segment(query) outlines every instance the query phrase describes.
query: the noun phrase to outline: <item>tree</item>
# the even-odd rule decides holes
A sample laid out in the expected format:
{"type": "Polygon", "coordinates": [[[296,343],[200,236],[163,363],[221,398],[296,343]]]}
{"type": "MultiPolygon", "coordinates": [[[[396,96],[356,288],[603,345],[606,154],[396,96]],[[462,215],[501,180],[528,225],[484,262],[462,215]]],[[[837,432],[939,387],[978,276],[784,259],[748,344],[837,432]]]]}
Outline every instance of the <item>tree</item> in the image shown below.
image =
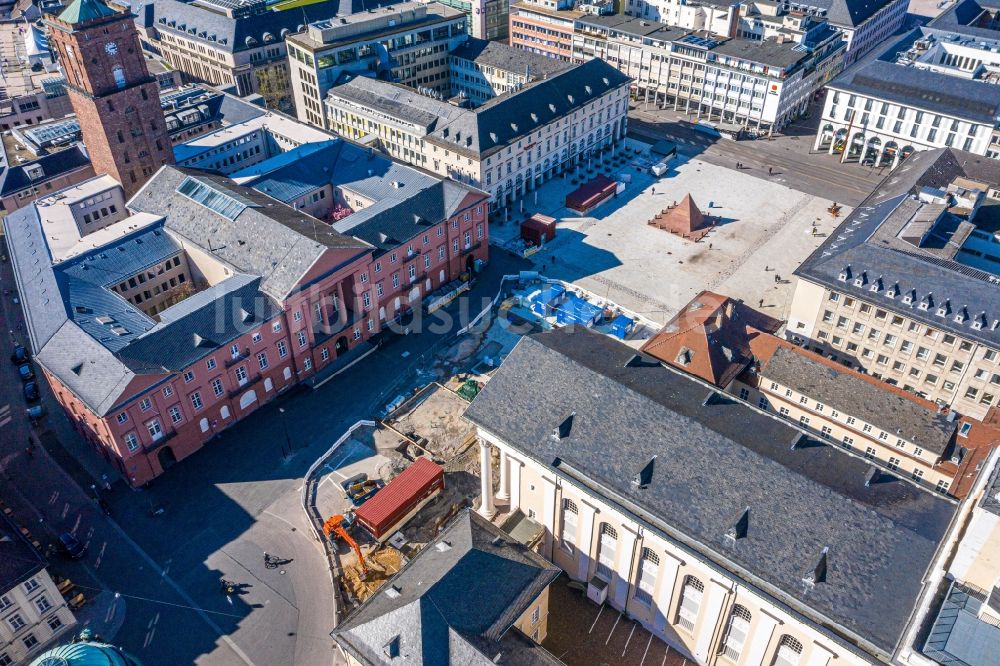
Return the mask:
{"type": "Polygon", "coordinates": [[[267,108],[282,111],[289,111],[292,105],[290,95],[290,82],[286,64],[281,63],[260,68],[255,71],[258,92],[264,99],[267,108]]]}

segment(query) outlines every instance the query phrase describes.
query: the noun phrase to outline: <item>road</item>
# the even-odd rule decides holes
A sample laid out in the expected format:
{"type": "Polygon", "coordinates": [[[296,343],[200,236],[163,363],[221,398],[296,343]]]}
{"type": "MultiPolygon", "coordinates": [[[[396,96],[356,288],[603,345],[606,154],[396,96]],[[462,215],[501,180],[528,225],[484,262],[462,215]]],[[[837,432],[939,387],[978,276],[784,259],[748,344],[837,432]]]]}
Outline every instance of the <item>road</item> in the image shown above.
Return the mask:
{"type": "Polygon", "coordinates": [[[743,164],[744,173],[752,173],[761,178],[779,182],[793,189],[855,207],[870,193],[887,172],[853,164],[840,164],[835,156],[811,151],[815,133],[815,120],[801,122],[786,128],[785,134],[770,140],[763,139],[735,141],[718,138],[692,129],[689,123],[680,122],[678,114],[653,108],[646,110],[642,106],[629,113],[629,136],[644,141],[653,142],[663,139],[674,141],[682,154],[735,170],[738,161],[743,164]]]}
{"type": "MultiPolygon", "coordinates": [[[[0,405],[10,405],[11,419],[0,426],[1,454],[24,499],[10,499],[26,517],[37,511],[46,523],[38,528],[52,535],[71,528],[89,542],[88,556],[81,562],[59,561],[57,565],[81,585],[120,593],[125,601],[125,617],[112,641],[134,653],[146,666],[192,664],[273,666],[332,663],[332,594],[323,551],[309,532],[299,501],[303,473],[349,425],[379,409],[410,383],[425,360],[450,339],[462,320],[476,314],[495,295],[502,275],[528,268],[527,263],[496,250],[484,275],[471,293],[446,309],[454,321],[397,339],[316,390],[296,389],[255,413],[141,491],[127,489],[120,480],[105,497],[111,503],[113,520],[105,518],[88,495],[90,473],[63,452],[63,447],[92,467],[97,455],[87,450],[47,393],[44,398],[51,409],[41,429],[58,439],[52,458],[42,449],[29,459],[23,450],[29,430],[14,366],[4,361],[0,405]],[[241,592],[229,599],[219,591],[220,577],[238,583],[241,592]],[[289,561],[277,570],[263,567],[264,551],[289,561]],[[290,459],[281,457],[286,423],[294,451],[290,459]],[[150,505],[164,506],[164,515],[150,516],[150,505]]],[[[21,311],[7,297],[0,308],[2,330],[10,328],[17,334],[21,311]]],[[[10,267],[6,262],[0,268],[0,283],[11,285],[10,267]]]]}

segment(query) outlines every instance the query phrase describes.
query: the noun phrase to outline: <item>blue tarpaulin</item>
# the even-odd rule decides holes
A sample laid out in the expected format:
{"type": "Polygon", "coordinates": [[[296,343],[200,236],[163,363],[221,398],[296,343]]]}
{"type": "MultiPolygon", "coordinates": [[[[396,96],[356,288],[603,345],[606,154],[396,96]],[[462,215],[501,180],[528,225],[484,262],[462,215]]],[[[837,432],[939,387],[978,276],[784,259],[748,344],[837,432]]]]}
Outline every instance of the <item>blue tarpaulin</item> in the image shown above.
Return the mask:
{"type": "Polygon", "coordinates": [[[553,285],[542,291],[534,298],[531,306],[534,313],[540,316],[548,316],[552,315],[558,305],[561,303],[565,296],[566,290],[562,285],[553,285]]]}
{"type": "Polygon", "coordinates": [[[560,324],[580,324],[586,326],[592,326],[599,322],[603,312],[601,308],[595,305],[590,303],[579,297],[574,295],[569,297],[556,311],[557,322],[560,324]]]}
{"type": "Polygon", "coordinates": [[[635,324],[634,320],[623,314],[616,317],[611,324],[611,333],[615,336],[623,340],[631,333],[634,328],[635,324]]]}

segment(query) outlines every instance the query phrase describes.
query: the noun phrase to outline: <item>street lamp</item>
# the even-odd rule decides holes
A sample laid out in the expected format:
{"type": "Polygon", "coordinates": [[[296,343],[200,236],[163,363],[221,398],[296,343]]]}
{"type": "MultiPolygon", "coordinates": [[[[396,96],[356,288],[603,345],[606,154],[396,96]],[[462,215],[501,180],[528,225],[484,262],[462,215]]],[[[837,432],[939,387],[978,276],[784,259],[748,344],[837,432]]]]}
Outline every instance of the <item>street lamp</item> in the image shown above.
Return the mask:
{"type": "Polygon", "coordinates": [[[291,456],[293,449],[287,425],[287,422],[284,408],[279,408],[280,418],[285,438],[285,443],[287,447],[287,454],[284,453],[284,447],[283,450],[283,456],[291,456]]]}

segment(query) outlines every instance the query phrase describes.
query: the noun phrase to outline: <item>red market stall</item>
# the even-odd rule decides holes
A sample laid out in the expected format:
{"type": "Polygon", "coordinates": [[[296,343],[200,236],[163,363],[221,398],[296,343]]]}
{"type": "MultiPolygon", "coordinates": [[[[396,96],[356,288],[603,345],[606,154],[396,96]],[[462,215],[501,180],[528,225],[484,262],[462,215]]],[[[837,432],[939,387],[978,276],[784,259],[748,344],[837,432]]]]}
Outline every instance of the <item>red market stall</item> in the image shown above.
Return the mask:
{"type": "Polygon", "coordinates": [[[604,175],[598,175],[593,179],[567,195],[565,202],[566,207],[581,215],[586,213],[615,195],[617,185],[616,181],[604,175]]]}

